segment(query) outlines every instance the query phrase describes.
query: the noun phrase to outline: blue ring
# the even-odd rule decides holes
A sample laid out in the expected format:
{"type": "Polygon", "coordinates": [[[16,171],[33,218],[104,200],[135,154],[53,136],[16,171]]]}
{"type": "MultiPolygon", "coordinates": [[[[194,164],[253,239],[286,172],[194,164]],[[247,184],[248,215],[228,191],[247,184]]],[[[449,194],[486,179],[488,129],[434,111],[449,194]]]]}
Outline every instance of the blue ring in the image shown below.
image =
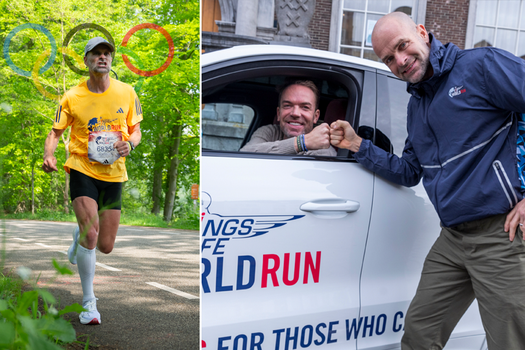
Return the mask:
{"type": "Polygon", "coordinates": [[[27,23],[18,26],[11,31],[7,36],[4,43],[3,50],[3,55],[9,67],[16,73],[27,77],[31,77],[32,73],[29,71],[24,70],[16,66],[11,59],[9,55],[9,48],[11,39],[20,31],[24,29],[31,28],[39,30],[45,34],[49,40],[51,44],[51,53],[48,62],[39,70],[39,74],[41,74],[48,70],[51,67],[55,60],[57,52],[57,47],[56,42],[54,38],[50,32],[44,27],[40,25],[31,23],[27,23]]]}

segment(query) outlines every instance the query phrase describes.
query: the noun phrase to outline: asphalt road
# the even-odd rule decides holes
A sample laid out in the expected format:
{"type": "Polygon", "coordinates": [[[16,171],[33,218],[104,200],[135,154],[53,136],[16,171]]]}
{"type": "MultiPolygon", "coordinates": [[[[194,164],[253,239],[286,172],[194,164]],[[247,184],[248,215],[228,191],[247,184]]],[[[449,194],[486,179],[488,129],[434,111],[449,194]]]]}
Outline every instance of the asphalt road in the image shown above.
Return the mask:
{"type": "MultiPolygon", "coordinates": [[[[199,349],[199,236],[197,231],[152,228],[132,226],[120,226],[113,252],[107,255],[97,252],[97,263],[94,286],[98,309],[101,314],[101,326],[81,326],[75,313],[68,314],[78,333],[86,333],[96,343],[118,349],[199,349]]],[[[76,266],[70,264],[65,253],[72,241],[72,233],[76,225],[72,223],[8,220],[0,226],[1,241],[6,243],[6,267],[15,270],[21,266],[31,268],[33,281],[40,275],[38,284],[45,287],[59,300],[61,307],[82,301],[82,290],[76,266]],[[74,270],[74,276],[60,276],[54,280],[55,273],[52,263],[52,257],[74,270]]]]}

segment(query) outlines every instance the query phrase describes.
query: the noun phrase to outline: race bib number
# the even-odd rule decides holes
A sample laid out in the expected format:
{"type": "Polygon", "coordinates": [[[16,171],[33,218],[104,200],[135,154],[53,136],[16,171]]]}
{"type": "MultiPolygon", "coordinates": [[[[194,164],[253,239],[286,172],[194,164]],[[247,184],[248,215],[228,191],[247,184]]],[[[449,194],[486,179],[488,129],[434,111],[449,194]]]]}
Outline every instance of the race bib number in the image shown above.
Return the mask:
{"type": "Polygon", "coordinates": [[[90,132],[88,142],[88,156],[89,160],[93,162],[97,162],[106,165],[110,165],[114,163],[120,156],[117,150],[113,147],[114,143],[118,141],[122,141],[122,133],[119,131],[112,132],[104,131],[100,131],[96,132],[90,132]]]}

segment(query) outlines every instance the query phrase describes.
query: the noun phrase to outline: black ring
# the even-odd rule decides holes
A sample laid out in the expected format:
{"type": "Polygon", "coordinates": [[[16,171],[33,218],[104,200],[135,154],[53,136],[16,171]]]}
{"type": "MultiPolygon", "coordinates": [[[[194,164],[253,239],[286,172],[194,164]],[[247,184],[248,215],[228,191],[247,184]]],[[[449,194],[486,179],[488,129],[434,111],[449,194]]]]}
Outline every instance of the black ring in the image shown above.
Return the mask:
{"type": "MultiPolygon", "coordinates": [[[[74,34],[82,29],[92,28],[98,30],[104,34],[108,40],[113,46],[115,48],[114,40],[110,33],[103,27],[97,24],[91,23],[85,23],[75,27],[69,31],[65,38],[62,46],[67,47],[74,34]]],[[[89,76],[89,71],[84,71],[74,66],[73,62],[69,56],[63,53],[63,57],[65,62],[70,69],[78,74],[85,76],[89,76]]],[[[112,61],[114,61],[116,49],[112,53],[112,61]]]]}

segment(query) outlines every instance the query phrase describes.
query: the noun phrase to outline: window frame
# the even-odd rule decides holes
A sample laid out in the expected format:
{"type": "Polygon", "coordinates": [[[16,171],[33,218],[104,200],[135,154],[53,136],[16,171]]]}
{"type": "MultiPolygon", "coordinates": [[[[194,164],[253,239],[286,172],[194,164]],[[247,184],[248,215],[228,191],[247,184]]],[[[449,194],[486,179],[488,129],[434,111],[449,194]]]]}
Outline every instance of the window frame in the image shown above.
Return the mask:
{"type": "MultiPolygon", "coordinates": [[[[474,48],[474,35],[475,37],[477,11],[479,0],[470,0],[469,11],[468,15],[466,35],[465,42],[465,49],[469,49],[474,48]]],[[[525,29],[519,29],[519,21],[520,17],[518,17],[518,28],[510,28],[511,29],[517,32],[515,45],[514,50],[511,54],[517,55],[517,50],[520,37],[520,32],[525,32],[525,29]]],[[[493,26],[483,26],[489,28],[495,28],[495,38],[497,35],[497,29],[508,29],[510,27],[498,26],[497,23],[493,26]]],[[[520,14],[522,12],[523,7],[525,7],[525,1],[521,0],[520,14]]],[[[522,23],[525,19],[525,18],[521,18],[522,23]]],[[[498,9],[499,7],[499,2],[502,0],[498,0],[498,9]]],[[[497,44],[493,47],[499,47],[497,44]]]]}
{"type": "MultiPolygon", "coordinates": [[[[402,143],[400,138],[398,138],[397,135],[388,134],[384,133],[384,134],[390,142],[393,148],[391,149],[390,153],[397,155],[399,157],[401,157],[403,153],[405,143],[408,136],[408,130],[407,132],[406,127],[408,120],[408,113],[407,109],[410,101],[411,95],[404,90],[407,95],[407,107],[404,112],[404,116],[405,128],[403,132],[402,143]],[[401,147],[396,148],[397,144],[401,147]],[[396,138],[395,143],[394,141],[394,137],[396,138]],[[404,144],[401,146],[400,144],[404,144]]],[[[380,86],[384,86],[382,81],[380,81],[382,77],[399,81],[401,86],[402,83],[405,87],[407,83],[403,81],[390,72],[377,72],[376,78],[377,80],[377,90],[376,94],[378,99],[384,99],[380,92],[380,86]]],[[[375,130],[381,130],[380,127],[382,123],[379,120],[381,119],[382,113],[377,112],[376,115],[375,126],[375,130]]],[[[390,109],[389,118],[390,118],[389,122],[392,126],[394,124],[395,120],[392,119],[392,109],[390,109]]],[[[374,138],[374,144],[377,144],[377,138],[374,138]]],[[[393,100],[397,100],[395,97],[393,100]]]]}
{"type": "MultiPolygon", "coordinates": [[[[222,86],[237,81],[241,81],[256,77],[285,75],[302,77],[309,76],[313,78],[336,81],[348,87],[348,84],[354,84],[357,98],[353,113],[353,127],[359,125],[361,109],[362,91],[365,71],[376,74],[376,68],[368,67],[350,63],[342,65],[342,63],[323,58],[313,61],[311,57],[292,57],[284,55],[280,57],[273,55],[255,57],[247,57],[220,62],[202,68],[202,103],[214,103],[214,101],[206,101],[207,97],[222,86]]],[[[350,154],[334,157],[325,157],[305,155],[286,155],[240,152],[203,149],[202,153],[206,156],[218,156],[252,158],[291,159],[343,161],[354,161],[350,154]]],[[[268,124],[261,124],[261,119],[255,115],[243,142],[243,146],[258,127],[268,124]]],[[[351,111],[347,110],[345,118],[349,117],[351,111]]]]}
{"type": "MultiPolygon", "coordinates": [[[[332,0],[332,10],[330,26],[329,51],[341,53],[341,44],[342,30],[344,6],[344,0],[332,0]]],[[[426,9],[428,0],[413,0],[413,5],[412,18],[416,23],[425,25],[426,9]]],[[[382,14],[373,11],[369,12],[365,9],[363,12],[365,16],[369,13],[374,14],[382,14]]],[[[360,57],[363,58],[364,48],[364,41],[360,49],[361,53],[360,57]]],[[[364,31],[363,38],[366,34],[366,31],[364,31]]]]}

